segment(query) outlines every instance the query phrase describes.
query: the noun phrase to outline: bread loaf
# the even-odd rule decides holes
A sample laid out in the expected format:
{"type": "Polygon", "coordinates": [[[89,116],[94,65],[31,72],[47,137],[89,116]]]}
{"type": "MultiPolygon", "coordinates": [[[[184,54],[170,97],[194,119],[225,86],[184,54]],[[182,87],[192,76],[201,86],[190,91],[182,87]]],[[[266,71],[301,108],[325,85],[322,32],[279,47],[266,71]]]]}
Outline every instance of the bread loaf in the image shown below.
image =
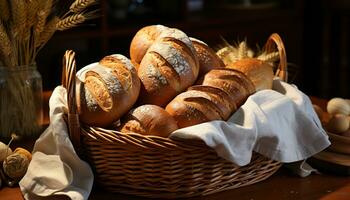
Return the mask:
{"type": "Polygon", "coordinates": [[[274,76],[273,70],[273,66],[267,62],[260,60],[256,58],[244,58],[228,65],[226,66],[229,68],[238,70],[242,72],[247,75],[254,84],[256,91],[259,91],[265,89],[271,89],[272,87],[273,80],[274,76]]]}
{"type": "Polygon", "coordinates": [[[214,87],[219,88],[223,90],[230,95],[230,97],[234,100],[232,101],[236,104],[236,108],[243,104],[247,97],[251,94],[255,92],[255,88],[254,85],[250,79],[243,73],[237,70],[224,68],[225,69],[216,69],[212,70],[208,73],[205,75],[203,80],[202,85],[205,85],[214,87]]]}
{"type": "Polygon", "coordinates": [[[198,58],[197,58],[195,50],[189,38],[181,30],[168,28],[168,29],[163,30],[155,42],[149,47],[140,64],[138,70],[138,75],[142,83],[140,99],[139,100],[141,104],[152,104],[160,106],[164,106],[179,93],[185,90],[194,83],[197,78],[199,70],[198,58]]]}
{"type": "Polygon", "coordinates": [[[137,133],[144,135],[151,135],[163,137],[168,137],[170,133],[178,129],[176,122],[173,117],[162,108],[158,106],[154,105],[142,105],[130,111],[127,115],[125,120],[120,128],[120,131],[126,133],[132,132],[137,133]]]}
{"type": "Polygon", "coordinates": [[[199,71],[199,75],[197,76],[201,77],[212,69],[219,68],[223,68],[226,66],[225,65],[221,59],[216,55],[215,51],[210,48],[206,43],[195,38],[190,38],[193,44],[196,51],[197,56],[199,61],[199,67],[200,65],[199,71]]]}
{"type": "Polygon", "coordinates": [[[162,25],[151,25],[143,28],[139,30],[133,38],[131,42],[130,49],[130,57],[132,61],[138,64],[140,64],[141,61],[148,49],[154,42],[159,36],[163,30],[167,29],[169,28],[162,25]]]}
{"type": "Polygon", "coordinates": [[[81,121],[89,125],[94,126],[105,127],[110,125],[117,120],[124,114],[129,111],[138,98],[140,87],[140,81],[137,75],[136,69],[134,68],[129,59],[121,55],[116,54],[114,55],[104,57],[99,63],[94,63],[87,66],[80,70],[77,74],[79,80],[77,84],[77,102],[79,115],[81,121]]]}
{"type": "Polygon", "coordinates": [[[190,87],[187,91],[182,93],[177,96],[166,106],[166,110],[177,122],[179,128],[182,128],[214,120],[227,120],[236,109],[244,103],[248,96],[254,92],[254,85],[244,74],[238,71],[224,68],[222,69],[216,69],[212,70],[206,74],[203,80],[203,85],[195,86],[190,87]]]}

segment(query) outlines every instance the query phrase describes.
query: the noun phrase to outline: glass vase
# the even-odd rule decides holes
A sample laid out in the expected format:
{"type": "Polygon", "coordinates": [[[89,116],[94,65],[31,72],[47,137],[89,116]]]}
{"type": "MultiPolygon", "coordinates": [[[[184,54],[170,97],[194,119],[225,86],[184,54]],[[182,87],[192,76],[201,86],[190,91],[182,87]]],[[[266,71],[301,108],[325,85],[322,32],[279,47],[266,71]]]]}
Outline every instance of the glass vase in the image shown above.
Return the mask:
{"type": "Polygon", "coordinates": [[[42,98],[42,79],[40,74],[37,70],[37,66],[35,63],[29,65],[12,67],[0,66],[0,137],[1,141],[8,141],[11,137],[12,133],[15,133],[20,139],[29,138],[37,138],[41,132],[41,129],[43,121],[42,98]]]}

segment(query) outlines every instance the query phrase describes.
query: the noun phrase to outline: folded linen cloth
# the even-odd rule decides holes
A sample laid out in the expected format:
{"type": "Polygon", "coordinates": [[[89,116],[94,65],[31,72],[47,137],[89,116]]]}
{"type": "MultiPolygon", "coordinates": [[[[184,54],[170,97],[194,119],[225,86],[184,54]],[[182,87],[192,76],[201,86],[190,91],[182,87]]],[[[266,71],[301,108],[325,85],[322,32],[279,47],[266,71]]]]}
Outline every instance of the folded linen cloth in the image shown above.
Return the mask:
{"type": "Polygon", "coordinates": [[[177,130],[169,136],[174,139],[199,139],[204,141],[207,145],[215,150],[219,156],[240,166],[247,165],[250,161],[254,151],[271,159],[286,163],[294,162],[304,160],[321,151],[330,145],[327,135],[313,109],[310,99],[293,85],[284,82],[276,78],[273,83],[273,90],[264,90],[257,92],[249,97],[245,103],[230,117],[228,121],[213,121],[177,130]]]}
{"type": "Polygon", "coordinates": [[[88,164],[80,159],[77,155],[69,138],[67,126],[63,116],[67,113],[66,89],[61,86],[57,86],[54,90],[49,102],[50,110],[50,125],[42,134],[36,142],[34,146],[32,160],[25,175],[19,183],[23,195],[25,199],[30,200],[44,199],[46,200],[55,199],[55,195],[64,195],[74,200],[80,200],[87,199],[91,191],[94,177],[91,169],[88,164]]]}

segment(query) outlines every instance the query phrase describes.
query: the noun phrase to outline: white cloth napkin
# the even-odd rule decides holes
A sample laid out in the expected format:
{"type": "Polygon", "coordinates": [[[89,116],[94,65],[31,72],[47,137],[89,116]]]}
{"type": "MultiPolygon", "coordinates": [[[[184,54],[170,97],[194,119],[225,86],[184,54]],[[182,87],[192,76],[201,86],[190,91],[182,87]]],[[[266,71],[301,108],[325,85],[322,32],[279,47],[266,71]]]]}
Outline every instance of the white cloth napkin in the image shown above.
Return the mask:
{"type": "Polygon", "coordinates": [[[312,107],[311,100],[294,86],[276,79],[273,85],[273,90],[265,90],[257,92],[249,97],[243,106],[234,113],[227,122],[223,121],[213,121],[177,130],[170,135],[171,138],[178,139],[199,139],[204,141],[207,145],[215,150],[219,156],[240,166],[247,165],[250,161],[254,151],[271,159],[286,163],[304,160],[321,151],[331,144],[325,131],[324,131],[318,118],[312,107]]]}
{"type": "Polygon", "coordinates": [[[32,161],[31,161],[26,174],[19,183],[22,193],[27,200],[45,199],[46,200],[55,199],[55,195],[65,195],[74,200],[80,200],[87,199],[91,191],[94,177],[91,169],[88,164],[80,159],[77,155],[68,136],[68,129],[63,117],[65,113],[67,113],[66,89],[58,85],[54,90],[49,102],[50,108],[50,125],[43,133],[34,145],[32,161]]]}

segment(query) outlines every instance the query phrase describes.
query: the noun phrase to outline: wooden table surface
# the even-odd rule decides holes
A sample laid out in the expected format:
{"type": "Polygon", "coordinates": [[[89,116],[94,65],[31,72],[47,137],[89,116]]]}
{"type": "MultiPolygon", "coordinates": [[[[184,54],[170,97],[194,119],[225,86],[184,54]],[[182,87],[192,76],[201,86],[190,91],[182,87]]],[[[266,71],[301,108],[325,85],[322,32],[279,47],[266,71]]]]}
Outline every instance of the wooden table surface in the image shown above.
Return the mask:
{"type": "MultiPolygon", "coordinates": [[[[311,200],[315,199],[330,200],[350,200],[350,177],[346,176],[337,176],[333,174],[324,173],[322,174],[313,174],[305,178],[301,178],[293,175],[286,169],[282,167],[278,172],[266,180],[252,185],[232,190],[230,190],[202,197],[186,198],[189,200],[221,200],[228,199],[251,200],[263,200],[267,199],[286,200],[311,200]]],[[[90,196],[89,200],[112,199],[134,200],[145,199],[143,198],[128,195],[118,194],[114,194],[107,192],[100,188],[94,187],[90,196]]],[[[0,190],[0,200],[23,200],[21,192],[18,187],[11,188],[5,187],[0,190]]],[[[316,98],[311,98],[313,102],[324,107],[326,102],[316,98]]],[[[61,196],[56,199],[68,199],[61,196]]],[[[46,93],[46,99],[48,98],[50,93],[46,93]]]]}

